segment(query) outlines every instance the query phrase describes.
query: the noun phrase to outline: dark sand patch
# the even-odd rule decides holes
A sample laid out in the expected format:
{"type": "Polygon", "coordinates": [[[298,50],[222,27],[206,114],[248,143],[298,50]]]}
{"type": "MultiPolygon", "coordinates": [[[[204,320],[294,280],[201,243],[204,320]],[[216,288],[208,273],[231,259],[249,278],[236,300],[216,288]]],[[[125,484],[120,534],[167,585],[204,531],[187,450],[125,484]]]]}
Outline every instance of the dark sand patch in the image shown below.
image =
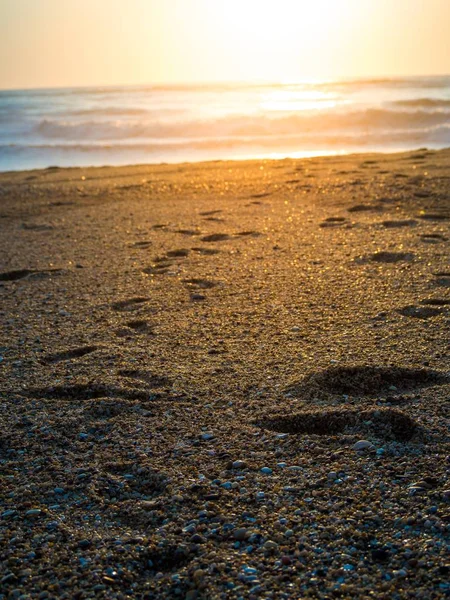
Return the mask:
{"type": "Polygon", "coordinates": [[[384,264],[392,264],[400,262],[410,261],[414,259],[414,254],[405,252],[394,252],[380,251],[370,255],[361,257],[355,261],[362,263],[374,262],[384,264]]]}
{"type": "Polygon", "coordinates": [[[51,364],[83,357],[99,349],[99,346],[83,346],[56,353],[50,354],[43,358],[43,364],[51,364]]]}
{"type": "Polygon", "coordinates": [[[387,440],[392,439],[404,441],[410,440],[417,431],[418,427],[414,419],[397,409],[379,407],[365,410],[342,409],[334,410],[333,409],[305,411],[286,416],[277,416],[265,419],[258,422],[261,427],[282,433],[324,435],[328,436],[344,433],[348,434],[369,435],[387,440]]]}
{"type": "Polygon", "coordinates": [[[215,281],[198,278],[189,278],[191,279],[186,279],[182,281],[190,287],[204,289],[210,289],[215,287],[219,284],[215,281]]]}
{"type": "Polygon", "coordinates": [[[169,257],[180,258],[187,257],[189,254],[189,249],[183,248],[179,249],[177,249],[168,251],[166,254],[169,257]]]}
{"type": "Polygon", "coordinates": [[[421,319],[428,319],[440,315],[442,311],[438,308],[433,308],[430,306],[421,306],[409,305],[402,308],[398,309],[398,313],[406,317],[409,317],[421,319]]]}
{"type": "Polygon", "coordinates": [[[424,368],[417,368],[358,365],[354,366],[333,366],[321,371],[310,373],[301,380],[288,386],[284,391],[299,395],[313,396],[317,392],[325,392],[329,394],[342,395],[363,396],[389,392],[393,385],[398,390],[418,389],[422,387],[449,382],[449,378],[442,373],[424,368]]]}
{"type": "Polygon", "coordinates": [[[22,279],[37,271],[26,269],[21,269],[19,270],[14,270],[6,272],[0,273],[0,281],[14,281],[22,279]]]}
{"type": "Polygon", "coordinates": [[[120,387],[94,383],[77,383],[79,384],[49,386],[29,389],[25,394],[30,397],[37,398],[63,400],[73,400],[82,401],[100,398],[120,398],[124,399],[145,401],[149,399],[148,393],[146,391],[129,388],[120,387]]]}
{"type": "Polygon", "coordinates": [[[216,234],[211,234],[203,237],[200,239],[204,242],[215,242],[224,241],[230,239],[230,235],[225,233],[214,233],[216,234]]]}
{"type": "Polygon", "coordinates": [[[406,219],[402,220],[386,220],[382,222],[382,225],[387,228],[394,228],[409,227],[417,225],[417,221],[413,219],[406,219]]]}
{"type": "Polygon", "coordinates": [[[138,333],[151,335],[155,335],[154,328],[145,320],[141,320],[140,319],[136,320],[128,321],[126,324],[127,327],[138,333]]]}
{"type": "Polygon", "coordinates": [[[149,301],[151,299],[147,297],[135,297],[119,301],[112,304],[112,308],[119,311],[129,311],[134,310],[138,308],[143,304],[149,301]]]}
{"type": "Polygon", "coordinates": [[[194,247],[193,246],[192,251],[196,252],[202,255],[215,255],[220,253],[220,250],[211,248],[203,247],[194,247]]]}
{"type": "Polygon", "coordinates": [[[172,381],[167,377],[162,375],[158,375],[148,371],[136,369],[122,369],[117,373],[122,377],[138,380],[146,383],[148,387],[154,388],[167,387],[172,386],[172,381]]]}

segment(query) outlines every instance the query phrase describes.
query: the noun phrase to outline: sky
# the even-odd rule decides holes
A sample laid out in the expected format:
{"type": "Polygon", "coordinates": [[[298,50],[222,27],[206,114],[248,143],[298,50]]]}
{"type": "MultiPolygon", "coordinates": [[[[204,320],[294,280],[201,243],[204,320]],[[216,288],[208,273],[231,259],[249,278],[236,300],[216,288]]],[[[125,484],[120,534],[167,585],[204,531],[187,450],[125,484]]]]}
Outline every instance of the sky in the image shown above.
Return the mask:
{"type": "Polygon", "coordinates": [[[450,0],[0,0],[0,88],[20,88],[161,83],[185,83],[227,81],[296,81],[351,77],[450,74],[450,0]]]}

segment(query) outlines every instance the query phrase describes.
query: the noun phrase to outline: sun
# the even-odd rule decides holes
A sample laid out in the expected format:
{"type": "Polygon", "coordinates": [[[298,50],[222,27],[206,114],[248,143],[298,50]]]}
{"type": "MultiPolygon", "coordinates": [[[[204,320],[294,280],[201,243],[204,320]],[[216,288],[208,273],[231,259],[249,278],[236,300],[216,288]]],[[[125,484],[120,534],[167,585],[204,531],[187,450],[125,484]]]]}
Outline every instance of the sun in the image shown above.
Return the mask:
{"type": "Polygon", "coordinates": [[[335,39],[341,26],[349,17],[346,9],[347,1],[325,0],[209,0],[207,7],[207,16],[205,26],[211,26],[215,34],[215,46],[226,45],[229,60],[234,62],[240,71],[247,75],[251,71],[256,78],[269,79],[284,79],[294,76],[307,63],[313,63],[330,49],[330,45],[335,39]]]}

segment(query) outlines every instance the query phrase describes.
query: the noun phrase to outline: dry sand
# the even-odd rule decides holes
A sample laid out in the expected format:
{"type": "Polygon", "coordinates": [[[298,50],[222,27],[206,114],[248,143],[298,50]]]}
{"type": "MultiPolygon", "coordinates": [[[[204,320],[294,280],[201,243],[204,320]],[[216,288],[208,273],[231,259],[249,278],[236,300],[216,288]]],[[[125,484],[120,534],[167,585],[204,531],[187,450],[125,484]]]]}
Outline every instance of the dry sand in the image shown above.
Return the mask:
{"type": "Polygon", "coordinates": [[[1,598],[419,598],[444,598],[450,593],[448,552],[449,529],[449,326],[450,151],[421,151],[405,154],[87,169],[62,169],[0,174],[1,318],[4,325],[1,346],[1,598]]]}

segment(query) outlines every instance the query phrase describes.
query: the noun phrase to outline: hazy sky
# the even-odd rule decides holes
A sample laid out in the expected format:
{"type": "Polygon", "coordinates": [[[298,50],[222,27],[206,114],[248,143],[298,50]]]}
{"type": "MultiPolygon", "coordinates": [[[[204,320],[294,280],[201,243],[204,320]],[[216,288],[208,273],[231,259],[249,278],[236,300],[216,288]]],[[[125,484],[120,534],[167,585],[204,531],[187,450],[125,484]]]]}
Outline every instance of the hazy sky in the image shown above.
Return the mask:
{"type": "Polygon", "coordinates": [[[285,81],[331,77],[426,74],[450,74],[450,0],[0,0],[0,88],[8,88],[149,83],[154,82],[226,81],[256,80],[285,81]]]}

